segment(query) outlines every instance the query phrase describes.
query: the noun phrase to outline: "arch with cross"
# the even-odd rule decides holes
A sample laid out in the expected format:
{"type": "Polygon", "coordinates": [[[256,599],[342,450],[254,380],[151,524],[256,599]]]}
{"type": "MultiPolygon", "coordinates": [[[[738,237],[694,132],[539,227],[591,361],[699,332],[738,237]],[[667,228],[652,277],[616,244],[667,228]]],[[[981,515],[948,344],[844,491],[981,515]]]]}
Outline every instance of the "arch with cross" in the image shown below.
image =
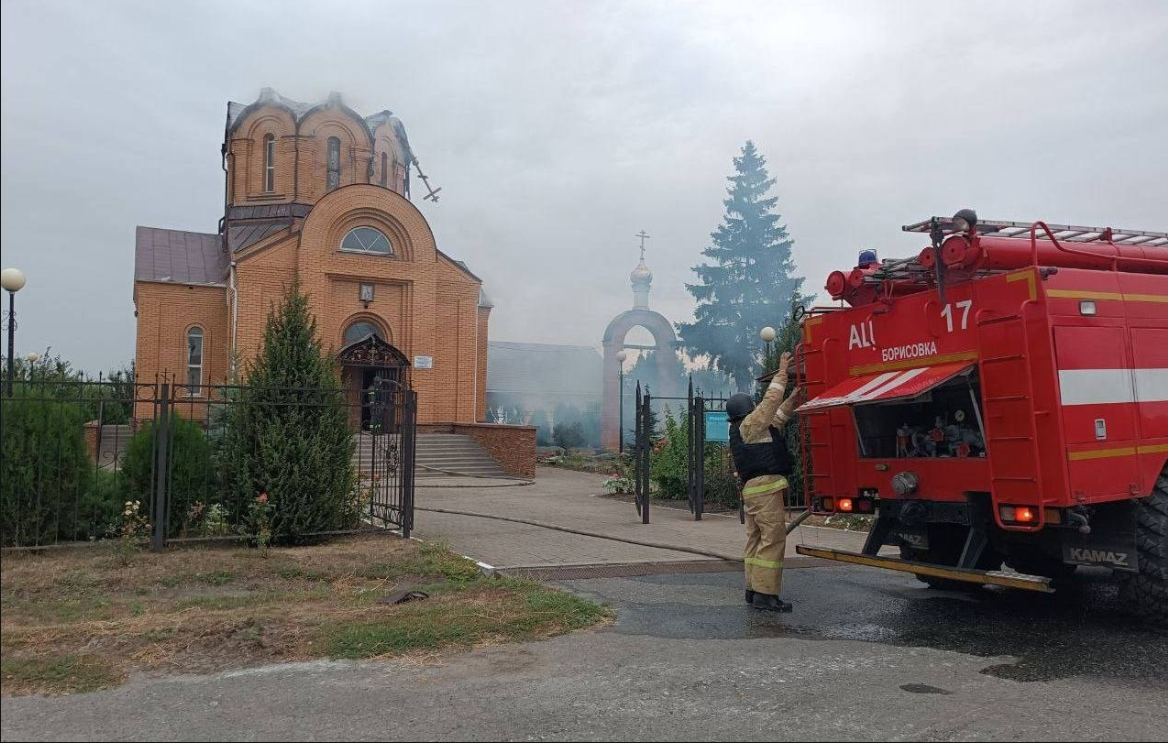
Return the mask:
{"type": "Polygon", "coordinates": [[[602,446],[609,449],[618,449],[620,442],[622,423],[620,419],[621,382],[623,378],[618,353],[627,349],[658,352],[657,379],[648,381],[655,394],[669,394],[677,390],[669,390],[668,386],[682,375],[681,361],[677,356],[678,339],[671,323],[661,314],[649,308],[648,297],[653,275],[645,263],[645,241],[651,237],[642,229],[636,236],[640,241],[640,262],[630,275],[634,298],[634,307],[617,315],[607,326],[603,339],[604,365],[601,429],[602,446]],[[638,327],[644,327],[653,338],[653,345],[627,343],[626,339],[630,331],[638,327]]]}

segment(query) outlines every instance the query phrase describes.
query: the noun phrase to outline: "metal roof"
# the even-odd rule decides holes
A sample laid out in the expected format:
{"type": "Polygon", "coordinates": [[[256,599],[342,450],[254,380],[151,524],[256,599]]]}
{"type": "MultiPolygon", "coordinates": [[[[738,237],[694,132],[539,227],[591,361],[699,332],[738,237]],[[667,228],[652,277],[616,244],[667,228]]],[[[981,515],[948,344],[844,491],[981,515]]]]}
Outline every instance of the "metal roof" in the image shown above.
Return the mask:
{"type": "Polygon", "coordinates": [[[291,227],[292,223],[290,219],[280,220],[251,220],[240,222],[231,222],[228,231],[228,245],[232,254],[241,251],[275,234],[291,227]]]}
{"type": "Polygon", "coordinates": [[[169,282],[182,284],[225,285],[229,269],[229,261],[218,234],[212,234],[138,226],[136,230],[135,280],[169,282]]]}

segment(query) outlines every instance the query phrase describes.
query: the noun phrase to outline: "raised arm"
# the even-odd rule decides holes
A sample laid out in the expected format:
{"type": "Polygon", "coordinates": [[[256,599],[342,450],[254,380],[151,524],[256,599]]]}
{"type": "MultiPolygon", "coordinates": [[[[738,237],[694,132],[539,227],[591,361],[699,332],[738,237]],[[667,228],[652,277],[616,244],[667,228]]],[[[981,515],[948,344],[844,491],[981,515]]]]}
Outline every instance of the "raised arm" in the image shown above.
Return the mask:
{"type": "Polygon", "coordinates": [[[771,381],[760,402],[756,407],[742,422],[741,426],[744,437],[749,441],[756,437],[763,430],[774,424],[781,428],[785,421],[779,422],[781,417],[781,409],[789,403],[793,410],[793,398],[788,398],[785,402],[784,397],[788,379],[788,372],[791,356],[790,352],[784,352],[781,357],[779,369],[771,381]]]}

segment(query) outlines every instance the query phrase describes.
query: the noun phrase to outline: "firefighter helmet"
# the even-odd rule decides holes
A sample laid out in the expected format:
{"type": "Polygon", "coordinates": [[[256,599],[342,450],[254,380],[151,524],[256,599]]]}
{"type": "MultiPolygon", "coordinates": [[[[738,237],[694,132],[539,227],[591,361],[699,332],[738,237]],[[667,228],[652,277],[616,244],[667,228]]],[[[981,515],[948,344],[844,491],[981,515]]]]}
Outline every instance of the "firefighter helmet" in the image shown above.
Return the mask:
{"type": "Polygon", "coordinates": [[[732,395],[728,398],[725,407],[729,421],[736,422],[744,418],[751,413],[755,406],[754,400],[749,394],[740,392],[732,395]]]}

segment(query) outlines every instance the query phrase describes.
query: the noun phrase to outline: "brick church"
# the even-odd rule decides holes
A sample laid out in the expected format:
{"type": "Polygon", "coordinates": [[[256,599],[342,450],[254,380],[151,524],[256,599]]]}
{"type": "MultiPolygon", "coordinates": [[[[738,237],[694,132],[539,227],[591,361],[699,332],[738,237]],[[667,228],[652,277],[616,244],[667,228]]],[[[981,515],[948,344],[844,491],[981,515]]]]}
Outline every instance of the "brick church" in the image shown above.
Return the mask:
{"type": "Polygon", "coordinates": [[[196,395],[200,385],[222,384],[230,378],[233,359],[251,359],[258,352],[269,311],[296,277],[308,297],[324,347],[336,355],[343,386],[354,389],[367,387],[375,375],[400,378],[418,392],[419,423],[471,423],[485,419],[489,303],[479,279],[466,265],[439,250],[426,219],[410,199],[410,165],[415,162],[402,123],[387,110],[365,117],[345,105],[336,93],[318,105],[296,102],[267,89],[251,104],[228,103],[222,155],[225,178],[225,211],[216,231],[201,233],[141,226],[137,228],[134,298],[137,318],[136,369],[139,379],[150,380],[164,373],[196,395]]]}

